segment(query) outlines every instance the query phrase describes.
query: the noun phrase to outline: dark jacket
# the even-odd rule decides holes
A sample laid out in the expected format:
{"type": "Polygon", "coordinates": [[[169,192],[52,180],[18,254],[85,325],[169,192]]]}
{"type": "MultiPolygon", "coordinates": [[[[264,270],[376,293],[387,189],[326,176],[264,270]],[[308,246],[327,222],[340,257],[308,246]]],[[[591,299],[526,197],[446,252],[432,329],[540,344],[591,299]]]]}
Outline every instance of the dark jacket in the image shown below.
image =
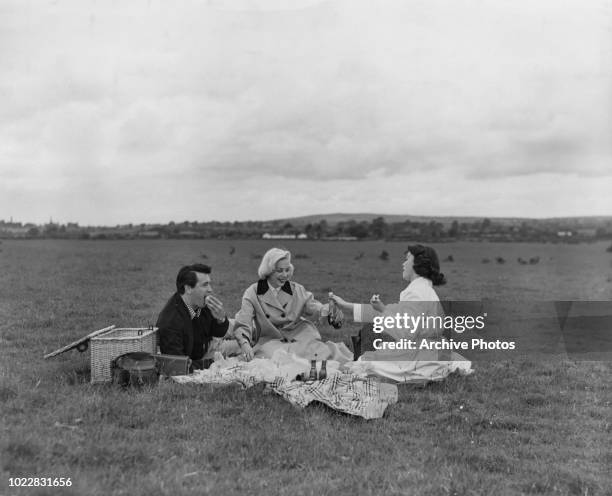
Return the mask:
{"type": "Polygon", "coordinates": [[[226,334],[229,323],[227,317],[223,323],[218,323],[207,307],[203,308],[199,316],[192,320],[186,305],[179,294],[175,293],[168,301],[159,315],[156,325],[159,329],[160,350],[162,354],[181,355],[188,356],[193,360],[201,360],[207,350],[212,337],[222,337],[226,334]]]}

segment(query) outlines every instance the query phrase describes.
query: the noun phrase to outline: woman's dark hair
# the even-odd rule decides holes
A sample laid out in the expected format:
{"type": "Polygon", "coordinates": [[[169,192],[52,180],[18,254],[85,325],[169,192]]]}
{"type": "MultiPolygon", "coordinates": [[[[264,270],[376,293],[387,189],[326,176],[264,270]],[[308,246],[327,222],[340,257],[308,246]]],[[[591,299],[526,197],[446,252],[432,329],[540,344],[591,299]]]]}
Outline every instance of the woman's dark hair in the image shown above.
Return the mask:
{"type": "Polygon", "coordinates": [[[210,274],[211,272],[211,267],[207,265],[203,264],[195,264],[182,267],[177,274],[176,283],[177,290],[179,294],[184,294],[185,290],[185,284],[193,288],[197,282],[197,273],[210,274]]]}
{"type": "Polygon", "coordinates": [[[430,279],[435,287],[437,286],[446,284],[446,279],[443,273],[440,272],[439,260],[436,251],[430,247],[417,244],[417,245],[408,246],[407,251],[413,255],[414,259],[413,265],[415,273],[420,276],[430,279]]]}

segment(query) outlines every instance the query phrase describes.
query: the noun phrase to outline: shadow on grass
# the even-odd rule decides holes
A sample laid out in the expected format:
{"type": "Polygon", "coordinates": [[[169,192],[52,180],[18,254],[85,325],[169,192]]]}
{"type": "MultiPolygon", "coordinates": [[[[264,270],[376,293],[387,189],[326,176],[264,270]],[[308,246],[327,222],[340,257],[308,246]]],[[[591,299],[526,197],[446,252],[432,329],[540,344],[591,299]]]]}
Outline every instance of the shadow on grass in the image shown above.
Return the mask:
{"type": "Polygon", "coordinates": [[[86,384],[90,382],[91,376],[91,371],[89,365],[85,365],[75,368],[67,367],[61,369],[58,374],[60,381],[70,386],[86,384]]]}
{"type": "MultiPolygon", "coordinates": [[[[336,410],[323,403],[316,401],[312,401],[304,410],[295,408],[299,411],[304,411],[307,413],[314,413],[324,415],[326,416],[326,420],[337,419],[345,422],[347,421],[357,425],[361,424],[368,421],[367,419],[336,410]]],[[[384,413],[383,418],[388,416],[389,409],[387,408],[384,413]]]]}

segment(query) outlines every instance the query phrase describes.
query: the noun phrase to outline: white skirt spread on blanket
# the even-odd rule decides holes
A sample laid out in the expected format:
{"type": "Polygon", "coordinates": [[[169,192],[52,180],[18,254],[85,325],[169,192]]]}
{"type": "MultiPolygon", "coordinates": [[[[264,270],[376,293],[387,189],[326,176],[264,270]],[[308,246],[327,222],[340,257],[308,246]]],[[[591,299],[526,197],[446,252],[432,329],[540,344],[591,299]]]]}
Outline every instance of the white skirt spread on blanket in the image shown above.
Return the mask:
{"type": "Polygon", "coordinates": [[[457,373],[463,376],[469,375],[473,372],[471,362],[453,351],[449,360],[442,361],[434,360],[420,360],[400,359],[395,353],[394,360],[381,359],[379,352],[367,352],[357,361],[346,363],[344,367],[348,372],[361,376],[373,376],[400,383],[423,383],[442,380],[452,373],[457,373]]]}

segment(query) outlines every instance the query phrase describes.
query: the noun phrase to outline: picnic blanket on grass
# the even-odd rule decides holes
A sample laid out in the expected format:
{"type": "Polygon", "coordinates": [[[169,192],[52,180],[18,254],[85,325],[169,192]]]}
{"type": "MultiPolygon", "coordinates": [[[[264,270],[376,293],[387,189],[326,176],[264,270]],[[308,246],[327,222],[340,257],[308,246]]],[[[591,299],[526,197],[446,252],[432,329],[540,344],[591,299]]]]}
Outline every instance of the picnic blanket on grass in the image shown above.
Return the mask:
{"type": "Polygon", "coordinates": [[[310,370],[310,362],[284,350],[277,350],[271,359],[254,359],[248,363],[237,358],[224,359],[219,356],[209,369],[199,370],[190,375],[171,377],[174,381],[183,384],[239,384],[246,388],[262,383],[294,405],[304,407],[314,401],[322,403],[338,411],[368,419],[381,418],[387,406],[397,402],[398,390],[396,385],[383,383],[372,377],[362,377],[349,373],[342,373],[338,371],[340,364],[331,360],[327,362],[327,377],[322,380],[307,382],[295,381],[297,376],[310,370]]]}
{"type": "Polygon", "coordinates": [[[371,377],[363,379],[348,373],[337,373],[322,380],[314,381],[310,383],[295,381],[288,382],[284,380],[270,385],[271,389],[294,405],[305,407],[313,401],[318,401],[338,411],[368,419],[381,418],[387,406],[396,403],[398,399],[398,388],[395,384],[382,383],[371,377]]]}

